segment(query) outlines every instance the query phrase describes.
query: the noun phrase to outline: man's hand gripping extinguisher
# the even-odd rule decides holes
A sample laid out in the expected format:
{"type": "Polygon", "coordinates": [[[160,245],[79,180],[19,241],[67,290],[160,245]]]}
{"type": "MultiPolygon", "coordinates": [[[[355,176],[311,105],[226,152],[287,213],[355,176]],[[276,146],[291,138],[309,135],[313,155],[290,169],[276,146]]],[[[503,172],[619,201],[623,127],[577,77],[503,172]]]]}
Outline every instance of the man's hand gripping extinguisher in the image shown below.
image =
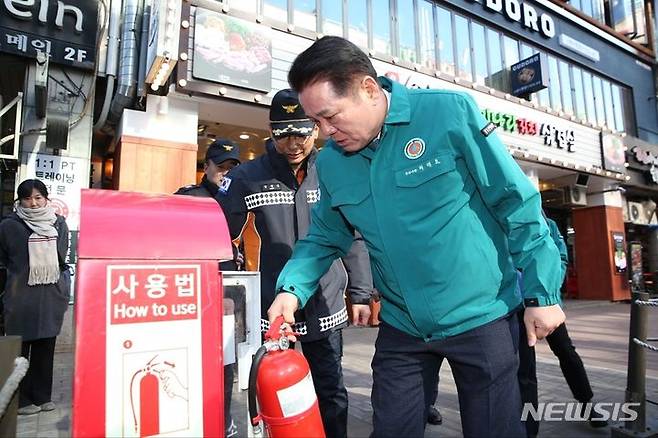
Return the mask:
{"type": "Polygon", "coordinates": [[[325,438],[324,430],[317,400],[308,364],[303,355],[293,349],[289,349],[288,333],[280,332],[284,317],[280,316],[274,322],[266,333],[264,345],[259,348],[253,359],[250,371],[248,396],[249,412],[255,435],[261,435],[260,420],[264,422],[268,435],[272,438],[312,437],[325,438]],[[256,397],[260,408],[260,414],[257,407],[256,397]]]}

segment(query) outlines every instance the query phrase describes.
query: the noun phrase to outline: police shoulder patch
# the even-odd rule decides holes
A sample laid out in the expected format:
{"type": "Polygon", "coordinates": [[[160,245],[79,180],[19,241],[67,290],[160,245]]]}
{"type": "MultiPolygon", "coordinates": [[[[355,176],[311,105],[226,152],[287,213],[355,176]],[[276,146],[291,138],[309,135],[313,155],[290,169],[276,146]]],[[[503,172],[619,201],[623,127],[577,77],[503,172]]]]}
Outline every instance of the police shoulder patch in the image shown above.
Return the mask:
{"type": "Polygon", "coordinates": [[[494,123],[490,122],[489,122],[486,126],[482,128],[480,132],[484,135],[482,136],[488,137],[497,127],[494,123]]]}
{"type": "Polygon", "coordinates": [[[232,181],[232,179],[228,177],[224,177],[221,182],[218,189],[220,192],[225,194],[229,192],[228,191],[232,181]]]}

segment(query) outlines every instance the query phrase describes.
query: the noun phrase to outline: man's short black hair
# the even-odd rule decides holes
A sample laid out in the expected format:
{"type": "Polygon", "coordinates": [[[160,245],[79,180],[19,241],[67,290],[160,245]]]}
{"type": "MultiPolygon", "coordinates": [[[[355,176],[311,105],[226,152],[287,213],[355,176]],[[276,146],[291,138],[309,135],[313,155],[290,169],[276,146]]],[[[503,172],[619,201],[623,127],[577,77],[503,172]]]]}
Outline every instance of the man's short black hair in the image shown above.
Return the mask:
{"type": "Polygon", "coordinates": [[[327,80],[332,86],[337,95],[342,96],[346,95],[355,77],[365,75],[377,79],[377,74],[367,55],[357,46],[344,38],[333,36],[325,36],[317,41],[302,53],[298,55],[292,65],[288,74],[288,80],[291,87],[299,93],[307,86],[319,80],[327,80]]]}

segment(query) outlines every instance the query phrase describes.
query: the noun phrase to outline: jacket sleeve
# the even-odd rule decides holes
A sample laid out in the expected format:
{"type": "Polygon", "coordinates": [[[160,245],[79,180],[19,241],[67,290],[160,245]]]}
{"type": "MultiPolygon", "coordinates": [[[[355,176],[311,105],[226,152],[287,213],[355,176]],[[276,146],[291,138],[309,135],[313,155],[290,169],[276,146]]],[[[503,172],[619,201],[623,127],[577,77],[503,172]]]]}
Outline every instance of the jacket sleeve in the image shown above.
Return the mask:
{"type": "Polygon", "coordinates": [[[541,212],[541,199],[539,193],[508,152],[496,133],[485,129],[487,123],[470,94],[461,94],[462,98],[457,101],[462,106],[463,124],[461,135],[462,141],[457,141],[457,148],[461,150],[467,166],[485,203],[507,235],[510,254],[515,267],[523,271],[524,285],[524,298],[536,298],[540,307],[560,303],[560,257],[541,212]]]}
{"type": "Polygon", "coordinates": [[[319,163],[315,165],[318,169],[319,178],[320,198],[312,210],[311,217],[311,224],[307,235],[296,243],[291,257],[284,267],[278,278],[275,291],[279,292],[283,291],[292,293],[299,299],[301,307],[305,305],[309,298],[317,291],[320,278],[327,272],[332,262],[337,258],[346,256],[354,241],[354,231],[339,211],[331,206],[331,198],[322,181],[319,163]]]}
{"type": "Polygon", "coordinates": [[[347,255],[342,259],[348,274],[348,283],[347,290],[352,304],[369,304],[373,291],[373,282],[370,264],[369,255],[362,237],[359,233],[355,233],[355,239],[347,255]]]}
{"type": "Polygon", "coordinates": [[[63,217],[58,228],[58,241],[57,243],[59,260],[61,265],[65,265],[69,247],[69,229],[65,219],[63,217]]]}
{"type": "Polygon", "coordinates": [[[546,221],[549,228],[550,235],[559,251],[561,263],[560,265],[561,271],[560,279],[561,279],[560,283],[561,285],[564,281],[568,265],[568,254],[566,244],[556,224],[553,220],[549,218],[545,218],[546,221]]]}

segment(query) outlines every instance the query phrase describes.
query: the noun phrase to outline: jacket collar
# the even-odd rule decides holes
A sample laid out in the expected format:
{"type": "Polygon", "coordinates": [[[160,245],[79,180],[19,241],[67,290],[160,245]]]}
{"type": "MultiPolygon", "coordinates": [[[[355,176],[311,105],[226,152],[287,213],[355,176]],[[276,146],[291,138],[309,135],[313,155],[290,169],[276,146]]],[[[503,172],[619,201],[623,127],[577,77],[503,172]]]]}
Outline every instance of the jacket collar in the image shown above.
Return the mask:
{"type": "MultiPolygon", "coordinates": [[[[411,112],[408,94],[406,87],[386,77],[378,77],[378,82],[383,89],[389,93],[387,97],[388,101],[388,111],[381,130],[381,134],[385,133],[387,129],[387,125],[404,124],[408,124],[411,120],[411,112]]],[[[357,152],[371,161],[377,150],[369,145],[357,152]]],[[[373,142],[379,142],[379,139],[373,139],[373,142]]]]}
{"type": "MultiPolygon", "coordinates": [[[[265,143],[266,152],[272,167],[275,173],[276,178],[282,181],[290,188],[297,188],[298,184],[290,166],[286,158],[281,154],[276,151],[273,141],[270,139],[265,143]]],[[[317,154],[317,149],[314,147],[306,160],[305,164],[308,177],[309,170],[314,164],[317,154]]]]}
{"type": "Polygon", "coordinates": [[[409,123],[411,120],[411,112],[409,99],[407,90],[403,85],[388,78],[383,76],[378,78],[378,81],[382,88],[390,93],[390,99],[389,108],[384,124],[392,124],[409,123]]]}
{"type": "Polygon", "coordinates": [[[215,184],[207,179],[206,175],[204,174],[200,183],[201,187],[202,185],[214,198],[217,194],[218,190],[218,185],[215,184]]]}

